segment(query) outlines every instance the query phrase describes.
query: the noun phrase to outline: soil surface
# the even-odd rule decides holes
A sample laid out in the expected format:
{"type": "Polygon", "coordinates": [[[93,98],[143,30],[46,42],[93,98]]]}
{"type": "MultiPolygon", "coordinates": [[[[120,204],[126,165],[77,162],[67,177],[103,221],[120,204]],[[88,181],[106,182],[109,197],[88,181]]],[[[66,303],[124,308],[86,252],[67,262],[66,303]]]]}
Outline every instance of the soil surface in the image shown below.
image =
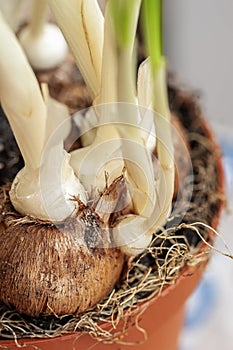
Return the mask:
{"type": "Polygon", "coordinates": [[[0,131],[0,186],[8,182],[8,181],[12,181],[17,172],[22,168],[24,163],[14,137],[11,130],[10,126],[1,108],[0,109],[0,126],[1,124],[0,131]]]}

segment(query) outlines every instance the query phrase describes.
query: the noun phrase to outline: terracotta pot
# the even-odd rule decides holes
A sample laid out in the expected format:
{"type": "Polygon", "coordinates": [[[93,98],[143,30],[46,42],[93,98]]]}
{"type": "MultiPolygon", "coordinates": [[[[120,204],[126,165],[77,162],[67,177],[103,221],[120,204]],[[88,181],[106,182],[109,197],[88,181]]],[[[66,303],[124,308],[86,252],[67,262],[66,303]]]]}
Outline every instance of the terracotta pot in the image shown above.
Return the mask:
{"type": "MultiPolygon", "coordinates": [[[[185,269],[175,285],[165,289],[162,294],[158,297],[140,305],[131,315],[132,319],[129,327],[123,340],[126,343],[134,343],[135,349],[142,350],[152,350],[156,347],[160,350],[177,350],[177,344],[180,331],[183,324],[184,310],[184,304],[186,300],[196,286],[204,270],[205,264],[202,264],[195,268],[195,271],[191,269],[185,269]],[[140,326],[146,330],[147,336],[146,342],[144,336],[135,326],[135,322],[139,322],[140,326]]],[[[56,338],[39,340],[33,339],[18,340],[20,345],[27,344],[32,346],[26,348],[31,350],[35,346],[42,350],[77,350],[98,349],[110,349],[115,350],[132,349],[132,345],[110,344],[99,343],[87,334],[81,334],[77,333],[56,338]]],[[[0,345],[5,346],[11,350],[18,349],[13,341],[1,341],[0,345]]],[[[109,329],[109,324],[104,325],[104,329],[109,329]]]]}
{"type": "MultiPolygon", "coordinates": [[[[161,294],[144,303],[142,303],[133,310],[125,312],[125,316],[118,326],[119,331],[125,319],[130,320],[121,343],[105,344],[99,342],[88,334],[76,333],[55,338],[45,339],[23,339],[18,341],[19,345],[27,344],[27,349],[56,350],[85,350],[94,348],[115,350],[132,349],[132,343],[134,344],[133,348],[140,350],[150,350],[154,349],[165,350],[177,350],[179,334],[183,323],[185,302],[196,286],[202,275],[206,265],[205,261],[193,267],[185,267],[174,285],[164,288],[161,294]],[[144,328],[146,334],[139,330],[144,328]]],[[[203,119],[202,126],[204,132],[212,141],[215,150],[218,178],[219,192],[224,194],[224,178],[220,152],[211,132],[203,119]]],[[[211,226],[216,229],[223,205],[223,201],[219,201],[216,213],[212,220],[211,226]]],[[[0,340],[0,348],[13,350],[18,348],[14,341],[10,340],[0,340]]],[[[110,323],[100,324],[105,330],[110,330],[110,323]]],[[[205,249],[203,243],[199,249],[205,249]]]]}

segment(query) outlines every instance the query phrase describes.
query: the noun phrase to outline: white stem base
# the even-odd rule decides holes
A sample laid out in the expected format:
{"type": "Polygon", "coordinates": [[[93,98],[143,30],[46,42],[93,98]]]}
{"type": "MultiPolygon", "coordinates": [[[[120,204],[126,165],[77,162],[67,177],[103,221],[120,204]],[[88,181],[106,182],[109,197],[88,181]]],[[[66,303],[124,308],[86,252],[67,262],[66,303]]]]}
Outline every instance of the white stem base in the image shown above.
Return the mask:
{"type": "Polygon", "coordinates": [[[85,203],[86,199],[85,191],[79,181],[75,176],[73,170],[69,164],[69,155],[64,152],[64,157],[61,170],[55,172],[50,169],[54,167],[51,161],[47,162],[44,167],[42,166],[40,170],[38,169],[34,170],[30,169],[30,171],[25,167],[19,172],[13,182],[10,192],[10,199],[15,209],[23,215],[27,215],[35,218],[52,222],[59,222],[64,220],[78,209],[78,201],[73,200],[74,196],[79,197],[80,200],[85,203]]]}

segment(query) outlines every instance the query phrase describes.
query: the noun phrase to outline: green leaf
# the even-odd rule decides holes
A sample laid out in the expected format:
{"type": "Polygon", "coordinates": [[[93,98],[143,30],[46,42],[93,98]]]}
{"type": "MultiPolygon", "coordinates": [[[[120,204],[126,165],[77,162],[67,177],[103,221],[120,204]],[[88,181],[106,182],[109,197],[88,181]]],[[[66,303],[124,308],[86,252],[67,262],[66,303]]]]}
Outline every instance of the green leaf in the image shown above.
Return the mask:
{"type": "Polygon", "coordinates": [[[134,0],[109,0],[110,2],[111,9],[114,22],[117,40],[118,42],[118,46],[122,48],[128,46],[132,41],[132,28],[134,24],[134,17],[135,13],[134,9],[136,8],[137,10],[137,5],[138,1],[134,0]]]}
{"type": "Polygon", "coordinates": [[[143,0],[142,13],[142,22],[145,40],[148,52],[151,58],[151,65],[154,72],[158,69],[163,62],[162,43],[162,0],[143,0]]]}

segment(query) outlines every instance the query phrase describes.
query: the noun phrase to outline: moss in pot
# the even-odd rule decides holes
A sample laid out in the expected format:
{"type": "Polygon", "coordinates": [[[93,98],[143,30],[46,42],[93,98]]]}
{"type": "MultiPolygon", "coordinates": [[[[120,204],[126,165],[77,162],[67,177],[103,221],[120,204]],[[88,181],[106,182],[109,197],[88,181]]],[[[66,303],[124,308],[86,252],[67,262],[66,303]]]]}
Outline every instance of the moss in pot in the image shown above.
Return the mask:
{"type": "MultiPolygon", "coordinates": [[[[102,179],[102,183],[104,183],[104,187],[102,188],[101,195],[99,199],[99,201],[94,201],[94,209],[90,210],[90,206],[88,202],[86,204],[84,199],[82,197],[81,201],[79,196],[79,199],[77,193],[74,193],[73,198],[72,204],[76,203],[75,204],[78,208],[76,211],[76,215],[69,216],[69,217],[70,218],[65,220],[65,224],[60,224],[60,222],[58,226],[57,222],[59,221],[57,217],[57,212],[55,211],[56,216],[55,218],[56,220],[52,220],[53,224],[54,222],[56,223],[55,228],[52,224],[52,229],[51,228],[51,222],[50,217],[45,219],[44,214],[43,212],[43,217],[42,217],[31,219],[27,216],[29,215],[24,216],[23,218],[14,213],[12,215],[12,209],[11,205],[8,199],[5,203],[6,212],[7,211],[9,207],[11,211],[11,214],[3,217],[4,224],[5,226],[9,226],[11,225],[16,227],[22,225],[25,231],[25,227],[30,227],[30,225],[34,225],[33,227],[37,226],[37,229],[42,226],[47,229],[48,227],[52,230],[50,231],[56,234],[50,235],[47,236],[50,237],[49,241],[53,241],[52,240],[55,236],[60,239],[59,235],[62,234],[62,235],[66,235],[66,231],[62,225],[64,225],[66,229],[67,227],[68,229],[68,235],[70,239],[70,227],[72,227],[72,232],[77,232],[77,230],[80,235],[79,238],[83,235],[82,231],[82,227],[86,222],[87,226],[89,226],[93,227],[93,225],[96,225],[95,228],[98,227],[97,231],[102,232],[101,228],[106,229],[106,223],[109,218],[106,219],[106,215],[104,215],[104,220],[103,217],[101,219],[101,213],[103,216],[103,210],[99,210],[99,208],[98,203],[100,204],[99,205],[105,207],[106,199],[106,195],[108,196],[116,192],[118,194],[113,196],[115,197],[114,207],[122,193],[124,194],[123,198],[126,198],[126,204],[122,205],[124,206],[122,207],[127,209],[126,213],[124,210],[124,216],[122,212],[118,213],[118,217],[117,215],[118,220],[117,223],[121,223],[122,226],[117,227],[117,225],[113,225],[114,230],[113,234],[115,239],[119,242],[119,238],[115,235],[117,234],[121,234],[122,231],[123,233],[124,225],[124,219],[128,220],[129,218],[129,224],[131,224],[131,220],[140,219],[137,221],[141,227],[143,227],[142,223],[144,223],[148,218],[145,219],[144,215],[146,211],[143,212],[143,215],[140,215],[140,206],[142,201],[147,204],[147,202],[145,198],[145,196],[141,195],[135,196],[133,204],[133,206],[131,202],[129,206],[129,204],[128,198],[131,196],[128,196],[129,190],[131,188],[130,185],[132,186],[132,182],[130,182],[130,178],[129,173],[136,177],[137,174],[139,183],[141,181],[143,187],[143,179],[140,179],[140,175],[139,177],[137,171],[133,172],[134,168],[132,168],[132,163],[131,165],[129,161],[126,161],[123,168],[121,164],[121,170],[119,174],[118,173],[119,176],[114,175],[113,179],[110,185],[105,188],[106,181],[106,177],[104,175],[105,171],[103,172],[101,177],[100,178],[102,179]],[[116,190],[116,184],[119,185],[120,183],[120,192],[116,190]],[[62,230],[57,231],[57,228],[62,228],[62,230]],[[90,220],[89,216],[92,216],[91,221],[87,221],[90,220]],[[96,213],[97,209],[98,207],[98,213],[96,213]],[[122,179],[124,179],[124,180],[122,184],[122,179]],[[128,171],[128,178],[126,174],[127,174],[128,171]],[[137,215],[135,215],[135,210],[136,212],[137,215]],[[125,215],[129,215],[127,216],[125,218],[125,215]],[[137,208],[137,210],[134,209],[137,208]],[[142,216],[142,218],[139,217],[142,216]],[[87,219],[88,216],[89,219],[87,219]],[[10,207],[7,206],[9,205],[10,207]],[[87,224],[89,223],[90,225],[87,224]]],[[[119,261],[119,265],[117,266],[120,266],[117,272],[117,277],[113,282],[112,286],[108,289],[110,290],[115,283],[119,276],[122,269],[123,264],[124,260],[129,259],[125,257],[127,252],[127,255],[131,254],[136,251],[141,249],[144,250],[151,239],[151,237],[149,237],[148,241],[144,247],[141,240],[140,245],[135,245],[130,247],[130,250],[125,244],[124,247],[123,253],[118,249],[112,249],[115,253],[114,259],[119,261]]],[[[104,134],[100,135],[103,137],[103,136],[108,139],[110,132],[115,133],[117,130],[117,137],[120,133],[124,133],[127,129],[127,131],[134,141],[136,140],[132,137],[138,138],[137,131],[138,133],[138,128],[135,128],[135,122],[134,122],[124,130],[124,129],[121,128],[122,124],[121,123],[118,131],[117,126],[118,125],[113,124],[113,123],[109,125],[108,126],[105,133],[104,130],[104,126],[101,131],[99,131],[99,135],[101,132],[104,134]],[[134,131],[136,135],[134,135],[134,131]],[[132,135],[131,134],[132,131],[132,135]]],[[[173,187],[172,189],[174,182],[174,171],[172,171],[172,174],[169,182],[170,186],[169,185],[170,189],[167,194],[169,196],[163,201],[165,202],[164,207],[164,211],[160,212],[161,218],[161,223],[159,223],[157,228],[156,227],[150,228],[154,231],[153,232],[160,228],[165,219],[170,208],[169,208],[171,204],[173,195],[173,187]]],[[[45,297],[45,303],[43,303],[42,312],[47,313],[51,312],[56,314],[73,312],[77,311],[78,308],[76,304],[76,306],[75,311],[72,311],[68,310],[68,312],[60,311],[59,306],[60,308],[60,304],[56,310],[56,303],[54,303],[51,307],[51,301],[54,299],[50,299],[50,303],[45,297]]],[[[168,239],[167,243],[163,245],[159,248],[161,252],[161,255],[159,255],[159,260],[164,259],[164,253],[166,257],[166,252],[171,249],[174,237],[170,238],[172,239],[168,239]]],[[[182,241],[180,245],[180,250],[177,258],[178,260],[177,271],[183,266],[185,259],[183,260],[179,258],[181,251],[182,253],[182,248],[186,239],[182,238],[181,237],[182,241]]],[[[162,233],[162,234],[158,232],[158,236],[155,236],[155,241],[157,241],[163,242],[167,234],[162,233]]],[[[161,160],[161,153],[166,153],[166,148],[164,151],[163,146],[163,145],[164,144],[160,143],[160,148],[159,146],[157,151],[158,153],[159,160],[161,160]]],[[[78,152],[72,154],[71,158],[73,157],[71,164],[72,164],[72,168],[76,169],[76,174],[80,174],[75,165],[76,161],[74,161],[75,157],[76,157],[78,152]]],[[[141,71],[144,79],[144,75],[149,74],[148,71],[150,71],[148,67],[148,64],[145,64],[141,71]]],[[[127,145],[123,145],[120,147],[124,148],[124,152],[125,158],[123,157],[122,156],[123,160],[128,160],[128,154],[129,150],[127,149],[127,145]]],[[[147,188],[147,195],[149,196],[153,195],[154,189],[151,188],[153,187],[152,181],[149,181],[149,185],[148,185],[149,189],[153,190],[150,192],[147,188]],[[150,184],[151,186],[150,188],[149,186],[150,184]]],[[[167,104],[165,103],[166,104],[162,104],[162,108],[165,108],[165,113],[163,109],[163,112],[169,117],[170,114],[168,108],[167,104]]],[[[103,94],[104,98],[109,98],[109,93],[111,99],[110,89],[106,89],[103,94]]],[[[117,65],[117,69],[119,69],[119,71],[123,70],[125,62],[121,62],[118,67],[118,62],[117,65]]],[[[172,159],[171,154],[172,146],[169,153],[168,151],[168,159],[170,166],[172,163],[172,159]]],[[[49,103],[53,104],[47,95],[45,89],[44,90],[45,101],[50,101],[47,103],[49,103]]],[[[12,304],[15,306],[16,303],[11,300],[9,303],[9,299],[6,298],[8,297],[4,297],[5,299],[5,303],[12,304]]],[[[35,315],[40,313],[42,309],[37,309],[37,305],[35,306],[31,306],[36,310],[35,315]]],[[[47,265],[48,260],[47,262],[48,257],[44,255],[44,260],[43,264],[47,265]]],[[[171,141],[171,138],[170,131],[168,131],[168,138],[167,137],[165,138],[171,141]]],[[[8,248],[6,244],[4,238],[4,243],[2,240],[2,245],[3,243],[6,251],[8,248]]],[[[22,235],[20,232],[19,238],[20,236],[20,240],[24,240],[23,233],[22,231],[22,235]]],[[[168,164],[165,162],[163,165],[165,169],[169,168],[168,164]]],[[[144,152],[144,154],[147,154],[146,150],[140,147],[140,151],[144,152]]],[[[164,84],[163,89],[165,86],[165,77],[162,78],[162,83],[164,84]]],[[[111,10],[106,17],[107,19],[111,18],[110,16],[111,14],[111,10]]],[[[135,3],[135,9],[139,6],[139,2],[135,3]]],[[[62,4],[60,4],[57,9],[62,10],[62,4]]],[[[160,135],[159,140],[160,142],[164,136],[165,135],[160,135]]],[[[152,202],[151,197],[149,202],[148,207],[150,207],[150,202],[154,203],[152,199],[152,202]]],[[[79,190],[82,184],[82,180],[78,185],[79,190]]],[[[105,53],[107,58],[109,54],[111,59],[111,53],[105,53]]],[[[64,108],[60,106],[59,105],[58,110],[63,109],[64,111],[64,108]]],[[[124,235],[120,240],[120,241],[122,245],[122,240],[124,240],[124,235]]],[[[113,5],[117,6],[116,2],[112,2],[112,6],[113,5]]],[[[48,254],[49,257],[53,257],[53,254],[48,254]]],[[[71,256],[68,256],[68,261],[71,257],[73,258],[72,254],[71,256]]],[[[175,277],[173,273],[172,278],[175,281],[175,277]]],[[[143,256],[140,256],[139,260],[142,260],[143,256]]],[[[153,105],[155,103],[156,105],[156,102],[152,100],[153,105]]],[[[96,138],[98,142],[98,135],[99,137],[98,133],[96,138]]],[[[147,166],[147,165],[146,161],[143,165],[147,166]]],[[[36,215],[30,213],[32,217],[36,215]]],[[[71,242],[71,245],[73,249],[73,242],[71,242]]],[[[130,267],[130,271],[132,271],[133,267],[130,267]]],[[[42,230],[42,235],[46,235],[45,234],[42,230]]],[[[132,95],[131,93],[131,96],[127,96],[131,99],[132,95]]],[[[98,243],[95,248],[95,249],[98,248],[98,243]]],[[[113,259],[110,263],[111,265],[114,260],[113,259]]],[[[65,162],[65,166],[66,166],[68,162],[65,162]]],[[[46,239],[46,247],[48,243],[46,239]]],[[[153,176],[152,174],[151,179],[153,180],[153,176]]],[[[166,169],[165,171],[165,178],[166,176],[166,169]]],[[[71,211],[73,214],[73,207],[71,211]]],[[[104,230],[105,233],[109,231],[104,230]]],[[[117,21],[117,18],[113,19],[117,21]]],[[[109,77],[105,77],[107,81],[107,79],[109,77]]],[[[120,91],[120,94],[122,94],[122,91],[120,91]]],[[[158,104],[157,108],[160,108],[158,104]]],[[[38,211],[38,208],[34,209],[38,211]]],[[[43,282],[47,282],[44,280],[43,278],[43,282]]],[[[18,304],[16,308],[19,308],[18,304]]],[[[23,310],[22,309],[23,312],[28,313],[23,310]]],[[[135,28],[135,22],[134,24],[133,22],[134,26],[135,28]]],[[[120,96],[125,96],[124,94],[120,96]]],[[[156,255],[154,251],[154,256],[156,255]]],[[[144,298],[146,297],[144,293],[144,298]]],[[[106,101],[109,102],[113,102],[111,101],[106,101]]],[[[61,146],[59,145],[54,145],[57,146],[61,146]]],[[[73,179],[73,173],[71,176],[72,176],[73,179]]],[[[170,174],[167,175],[170,177],[170,174]]],[[[126,243],[130,243],[128,242],[123,242],[126,243]]],[[[51,279],[48,281],[51,282],[51,279]]],[[[154,73],[155,75],[155,71],[154,69],[154,73]]],[[[154,210],[158,210],[158,208],[154,210]]],[[[106,85],[108,86],[107,82],[106,85]]],[[[160,83],[159,86],[161,87],[160,83]]],[[[162,90],[165,91],[166,89],[162,90]]],[[[120,122],[122,123],[121,119],[120,122]]],[[[141,191],[144,193],[146,192],[141,191]]],[[[163,195],[162,198],[164,199],[163,195]]],[[[154,206],[156,207],[155,203],[154,206]]],[[[163,96],[166,97],[166,95],[163,96]]],[[[159,188],[156,189],[159,190],[159,188]]],[[[170,232],[169,229],[168,232],[170,232]]],[[[64,262],[67,263],[67,261],[64,262]]],[[[37,286],[36,289],[38,289],[37,286]]],[[[28,306],[25,307],[28,308],[28,306]]],[[[132,21],[131,24],[132,26],[132,21]]],[[[142,85],[142,80],[141,83],[142,85]]],[[[128,101],[123,101],[126,102],[128,101]]],[[[149,162],[150,164],[150,159],[149,162]]],[[[79,167],[78,170],[80,169],[79,167]]],[[[109,177],[108,180],[109,182],[109,177]]],[[[135,177],[134,180],[135,182],[135,177]]],[[[92,202],[93,204],[93,199],[92,202]]],[[[31,232],[30,228],[29,229],[31,232]]],[[[85,236],[84,239],[85,241],[85,236]]],[[[111,243],[112,245],[112,240],[111,243]]],[[[176,244],[177,246],[177,241],[176,244]]],[[[150,247],[149,250],[151,249],[150,247]]],[[[168,283],[170,282],[165,282],[168,283]]]]}

